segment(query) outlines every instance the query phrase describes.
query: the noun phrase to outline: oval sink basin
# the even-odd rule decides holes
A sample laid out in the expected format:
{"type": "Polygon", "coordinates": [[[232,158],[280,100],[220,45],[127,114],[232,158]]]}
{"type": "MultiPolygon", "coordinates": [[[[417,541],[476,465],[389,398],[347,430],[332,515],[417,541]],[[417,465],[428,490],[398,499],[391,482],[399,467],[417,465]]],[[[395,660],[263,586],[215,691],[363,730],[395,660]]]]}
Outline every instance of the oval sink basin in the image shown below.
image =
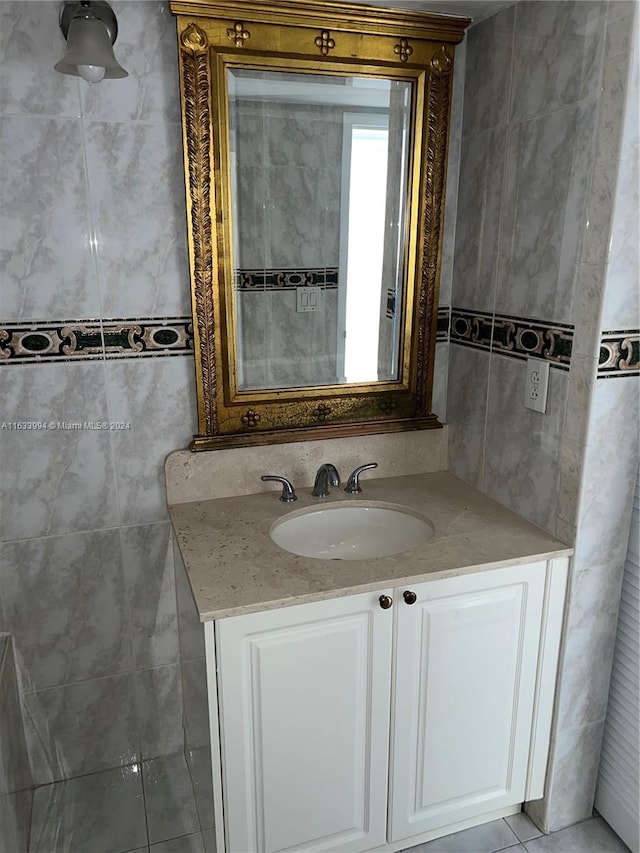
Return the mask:
{"type": "Polygon", "coordinates": [[[424,518],[403,507],[393,507],[383,504],[356,505],[345,503],[337,503],[292,513],[275,522],[270,531],[271,538],[279,547],[296,555],[321,559],[346,560],[358,560],[390,556],[414,549],[428,541],[434,532],[431,524],[424,518]]]}

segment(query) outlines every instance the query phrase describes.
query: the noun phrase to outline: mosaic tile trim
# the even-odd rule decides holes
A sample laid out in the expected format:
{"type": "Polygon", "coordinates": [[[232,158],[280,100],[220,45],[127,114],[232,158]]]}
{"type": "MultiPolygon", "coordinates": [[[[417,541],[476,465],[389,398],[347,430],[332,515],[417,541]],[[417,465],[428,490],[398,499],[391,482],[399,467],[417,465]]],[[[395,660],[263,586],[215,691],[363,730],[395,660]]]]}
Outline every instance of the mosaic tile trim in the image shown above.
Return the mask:
{"type": "Polygon", "coordinates": [[[438,308],[437,317],[437,333],[436,338],[437,342],[449,342],[451,308],[442,306],[438,308]]]}
{"type": "Polygon", "coordinates": [[[137,319],[117,319],[102,321],[95,320],[24,324],[8,324],[0,328],[0,365],[67,360],[109,358],[187,355],[193,352],[193,329],[191,317],[160,319],[145,318],[137,319]]]}
{"type": "Polygon", "coordinates": [[[271,290],[280,290],[308,286],[319,286],[328,289],[338,289],[338,267],[322,268],[268,269],[239,269],[235,271],[234,278],[236,289],[240,291],[271,290]]]}
{"type": "Polygon", "coordinates": [[[600,344],[599,360],[597,378],[609,378],[627,376],[640,376],[640,330],[617,330],[603,332],[600,344]]]}
{"type": "Polygon", "coordinates": [[[506,315],[495,315],[484,312],[474,312],[453,308],[451,317],[450,340],[458,344],[486,350],[521,359],[531,356],[549,360],[554,367],[566,370],[570,367],[573,338],[573,326],[506,315]]]}

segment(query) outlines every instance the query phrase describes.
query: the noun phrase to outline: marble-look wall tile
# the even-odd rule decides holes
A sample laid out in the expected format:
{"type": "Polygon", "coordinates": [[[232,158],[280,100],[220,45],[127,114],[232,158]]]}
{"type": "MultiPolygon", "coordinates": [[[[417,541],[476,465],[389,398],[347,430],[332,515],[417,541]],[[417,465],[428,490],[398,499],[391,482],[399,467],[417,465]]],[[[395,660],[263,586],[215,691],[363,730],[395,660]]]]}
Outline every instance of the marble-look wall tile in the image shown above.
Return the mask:
{"type": "Polygon", "coordinates": [[[140,756],[142,760],[174,753],[181,752],[184,746],[181,672],[179,663],[150,669],[141,670],[133,674],[140,756]]]}
{"type": "Polygon", "coordinates": [[[592,167],[591,148],[588,142],[594,131],[593,104],[583,107],[570,107],[546,116],[511,126],[509,134],[505,196],[503,204],[497,303],[503,313],[572,323],[572,300],[592,167]]]}
{"type": "Polygon", "coordinates": [[[559,470],[556,527],[557,532],[557,522],[560,518],[568,525],[576,525],[578,518],[578,505],[582,480],[582,473],[586,446],[563,436],[561,440],[559,454],[559,470]]]}
{"type": "Polygon", "coordinates": [[[549,113],[582,100],[595,98],[598,92],[604,49],[604,41],[601,36],[604,23],[603,4],[592,0],[577,2],[521,2],[516,8],[515,42],[511,107],[511,119],[520,120],[549,113]]]}
{"type": "Polygon", "coordinates": [[[457,345],[451,345],[448,384],[447,407],[447,421],[449,425],[449,468],[453,474],[478,488],[482,486],[484,466],[484,441],[489,375],[490,357],[487,353],[457,345]]]}
{"type": "Polygon", "coordinates": [[[149,841],[152,845],[169,839],[176,839],[200,830],[194,794],[184,755],[172,755],[144,762],[142,769],[149,841]]]}
{"type": "Polygon", "coordinates": [[[633,378],[597,379],[592,400],[588,439],[583,468],[583,483],[579,508],[579,522],[580,532],[574,559],[577,568],[606,564],[621,565],[625,555],[632,507],[632,498],[639,459],[638,434],[640,386],[633,378]]]}
{"type": "Polygon", "coordinates": [[[80,116],[79,83],[78,78],[53,72],[53,65],[64,55],[65,41],[59,28],[59,7],[54,3],[43,0],[25,3],[19,0],[0,3],[0,114],[26,113],[31,115],[80,116]]]}
{"type": "Polygon", "coordinates": [[[287,166],[270,166],[267,178],[266,223],[267,243],[266,266],[274,268],[288,268],[325,266],[323,209],[325,204],[324,170],[315,168],[287,166]]]}
{"type": "Polygon", "coordinates": [[[604,161],[618,159],[620,152],[624,129],[624,123],[623,118],[626,104],[633,110],[630,100],[627,96],[627,91],[632,82],[629,78],[633,72],[630,68],[629,53],[625,52],[607,60],[604,67],[602,85],[603,89],[599,104],[597,144],[597,156],[604,161]]]}
{"type": "Polygon", "coordinates": [[[439,295],[438,300],[440,306],[450,306],[452,302],[452,286],[457,214],[457,204],[459,184],[459,175],[460,153],[461,144],[460,139],[450,138],[449,143],[446,190],[445,197],[445,210],[442,237],[442,247],[440,265],[439,295]]]}
{"type": "Polygon", "coordinates": [[[130,422],[131,428],[110,432],[116,464],[122,523],[127,524],[147,523],[165,519],[167,514],[163,475],[163,466],[166,455],[177,448],[186,447],[196,430],[195,380],[192,359],[184,357],[113,361],[106,364],[111,415],[114,421],[130,422]]]}
{"type": "MultiPolygon", "coordinates": [[[[620,101],[625,94],[623,127],[608,260],[607,287],[601,329],[607,330],[637,327],[637,319],[640,315],[638,276],[638,241],[640,201],[638,187],[640,180],[638,160],[640,151],[640,86],[639,82],[640,70],[640,23],[637,18],[633,26],[633,16],[626,15],[620,19],[626,27],[627,45],[629,34],[633,33],[632,53],[624,53],[611,63],[612,67],[609,73],[614,77],[613,90],[619,96],[614,102],[617,109],[611,117],[612,122],[620,115],[620,101]],[[628,80],[624,75],[628,68],[628,80]]],[[[609,156],[617,154],[615,148],[609,156]]]]}
{"type": "Polygon", "coordinates": [[[632,328],[637,328],[640,323],[640,290],[637,272],[640,268],[640,254],[638,236],[640,232],[640,170],[637,154],[620,160],[619,167],[608,260],[606,290],[602,314],[601,329],[605,331],[632,328]]]}
{"type": "Polygon", "coordinates": [[[28,540],[4,546],[0,571],[8,625],[14,639],[23,690],[38,690],[75,681],[120,673],[131,669],[131,655],[126,616],[122,562],[117,531],[109,530],[89,533],[28,540]]]}
{"type": "Polygon", "coordinates": [[[577,572],[572,580],[562,652],[559,697],[557,709],[557,726],[559,731],[581,727],[599,722],[605,717],[607,705],[610,676],[616,635],[617,621],[624,565],[622,561],[595,566],[577,572]]]}
{"type": "Polygon", "coordinates": [[[447,421],[447,391],[450,343],[438,342],[436,345],[432,399],[432,405],[431,410],[443,424],[447,421]]]}
{"type": "Polygon", "coordinates": [[[563,731],[552,741],[550,762],[554,767],[554,772],[548,783],[546,799],[533,801],[527,804],[526,810],[540,828],[546,833],[553,832],[591,817],[604,724],[604,720],[584,727],[563,731]]]}
{"type": "Polygon", "coordinates": [[[460,158],[459,192],[457,200],[455,242],[451,304],[457,307],[485,311],[493,311],[495,302],[495,281],[500,225],[501,206],[506,147],[505,133],[504,129],[463,136],[460,158]]]}
{"type": "Polygon", "coordinates": [[[111,317],[180,316],[190,312],[190,302],[181,129],[179,124],[122,123],[86,122],[85,140],[91,202],[96,229],[98,264],[103,316],[111,317]]]}
{"type": "Polygon", "coordinates": [[[460,140],[463,132],[463,113],[466,69],[466,61],[468,38],[455,47],[454,64],[454,70],[451,107],[450,116],[450,140],[460,140]]]}
{"type": "Polygon", "coordinates": [[[607,58],[615,57],[622,53],[627,53],[630,48],[630,41],[634,28],[634,17],[638,5],[632,0],[610,0],[607,4],[606,54],[607,58]]]}
{"type": "Polygon", "coordinates": [[[483,489],[490,496],[541,527],[550,531],[554,530],[558,498],[559,456],[567,393],[567,374],[556,370],[550,371],[546,414],[531,411],[523,405],[526,366],[524,362],[494,354],[491,359],[485,446],[485,469],[483,489]]]}
{"type": "Polygon", "coordinates": [[[83,116],[113,121],[141,120],[155,122],[180,122],[176,20],[166,3],[154,0],[142,3],[135,0],[116,0],[111,4],[118,20],[118,37],[114,47],[116,58],[129,74],[128,78],[102,81],[100,85],[87,84],[80,80],[83,116]]]}
{"type": "Polygon", "coordinates": [[[182,661],[182,685],[184,708],[184,721],[185,745],[188,750],[207,746],[210,742],[206,664],[204,660],[182,661]]]}
{"type": "Polygon", "coordinates": [[[593,358],[577,355],[572,357],[569,373],[569,382],[564,431],[564,438],[581,443],[586,443],[592,392],[596,381],[597,365],[597,358],[593,358]]]}
{"type": "Polygon", "coordinates": [[[335,311],[326,310],[333,295],[325,290],[320,293],[320,310],[313,312],[297,312],[295,289],[288,292],[272,291],[263,295],[265,299],[267,377],[271,387],[286,387],[319,384],[332,384],[336,382],[337,317],[335,311]]]}
{"type": "MultiPolygon", "coordinates": [[[[328,160],[327,144],[327,135],[325,127],[325,117],[330,118],[330,111],[317,107],[301,105],[283,105],[269,109],[267,145],[267,162],[273,166],[290,166],[322,168],[336,163],[328,160]]],[[[339,118],[340,108],[336,108],[337,117],[339,118]]]]}
{"type": "Polygon", "coordinates": [[[250,269],[262,269],[269,266],[269,257],[267,249],[267,187],[265,169],[254,166],[239,165],[236,171],[235,181],[232,185],[232,194],[235,188],[234,211],[236,227],[236,237],[233,248],[235,265],[239,268],[250,269]]]}
{"type": "Polygon", "coordinates": [[[194,793],[200,826],[203,831],[214,827],[213,784],[211,753],[210,745],[187,750],[185,755],[194,793]]]}
{"type": "Polygon", "coordinates": [[[342,197],[341,193],[342,167],[334,166],[333,168],[329,167],[324,171],[324,202],[325,208],[322,223],[322,229],[324,237],[324,262],[327,267],[338,267],[340,258],[340,230],[339,225],[342,213],[342,197]]]}
{"type": "Polygon", "coordinates": [[[51,429],[3,430],[0,448],[0,469],[3,473],[5,503],[0,520],[0,537],[5,541],[108,527],[117,523],[118,516],[114,473],[108,432],[104,430],[54,428],[56,424],[108,421],[103,365],[100,361],[21,366],[18,370],[3,369],[0,379],[0,408],[3,420],[48,423],[55,425],[51,429]]]}
{"type": "Polygon", "coordinates": [[[590,264],[601,264],[606,263],[609,249],[618,171],[618,164],[616,160],[599,160],[596,168],[593,172],[588,204],[582,255],[583,262],[590,264]]]}
{"type": "Polygon", "coordinates": [[[177,662],[179,658],[178,630],[172,542],[169,521],[156,524],[120,528],[120,534],[129,613],[133,667],[138,668],[154,667],[177,662]]]}
{"type": "Polygon", "coordinates": [[[509,99],[515,16],[515,8],[511,7],[503,10],[474,26],[468,32],[467,40],[464,103],[464,120],[463,133],[467,135],[494,128],[505,127],[509,113],[509,99]]]}
{"type": "Polygon", "coordinates": [[[25,851],[29,849],[30,829],[33,798],[33,789],[28,789],[10,794],[6,794],[0,790],[0,849],[8,851],[25,851]]]}
{"type": "Polygon", "coordinates": [[[174,539],[173,545],[178,622],[179,634],[180,656],[181,661],[196,660],[204,660],[205,655],[204,634],[203,625],[200,621],[190,585],[180,551],[174,539]]]}
{"type": "Polygon", "coordinates": [[[75,683],[24,694],[25,732],[35,785],[40,785],[101,770],[129,765],[139,760],[132,674],[125,674],[75,683]]]}
{"type": "Polygon", "coordinates": [[[6,321],[56,318],[73,319],[99,316],[100,309],[94,261],[90,247],[91,230],[80,120],[13,115],[3,117],[0,127],[0,196],[2,200],[0,211],[0,261],[3,271],[0,316],[6,321]]]}
{"type": "Polygon", "coordinates": [[[268,163],[268,128],[269,120],[268,105],[262,102],[239,99],[235,100],[230,97],[230,113],[229,118],[230,140],[231,150],[236,154],[236,162],[239,167],[256,167],[262,170],[268,163]]]}
{"type": "Polygon", "coordinates": [[[571,357],[585,357],[591,359],[599,357],[601,321],[603,306],[605,286],[608,274],[605,265],[580,264],[577,270],[576,282],[573,300],[573,322],[575,330],[572,345],[571,357]]]}
{"type": "Polygon", "coordinates": [[[72,851],[114,853],[140,847],[146,851],[147,834],[140,765],[135,765],[108,770],[38,788],[34,800],[30,853],[66,853],[72,851]]]}
{"type": "MultiPolygon", "coordinates": [[[[13,642],[10,637],[1,637],[0,642],[0,706],[2,710],[0,717],[0,799],[17,791],[23,791],[32,788],[32,782],[24,734],[24,727],[19,698],[19,690],[17,681],[13,642]]],[[[0,827],[0,841],[2,836],[0,827]]]]}

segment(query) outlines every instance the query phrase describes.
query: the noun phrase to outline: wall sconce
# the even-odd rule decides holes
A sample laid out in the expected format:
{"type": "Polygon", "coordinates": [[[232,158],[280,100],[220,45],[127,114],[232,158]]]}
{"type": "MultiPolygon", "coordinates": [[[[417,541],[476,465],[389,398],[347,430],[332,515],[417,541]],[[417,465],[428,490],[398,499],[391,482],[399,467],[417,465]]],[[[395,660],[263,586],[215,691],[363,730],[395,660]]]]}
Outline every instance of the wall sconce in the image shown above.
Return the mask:
{"type": "Polygon", "coordinates": [[[128,72],[121,67],[115,58],[112,46],[116,39],[118,30],[116,17],[108,3],[103,0],[75,0],[75,2],[65,2],[61,10],[60,19],[60,27],[67,42],[66,49],[63,57],[53,68],[61,73],[81,77],[87,81],[94,83],[106,79],[128,77],[128,72]]]}

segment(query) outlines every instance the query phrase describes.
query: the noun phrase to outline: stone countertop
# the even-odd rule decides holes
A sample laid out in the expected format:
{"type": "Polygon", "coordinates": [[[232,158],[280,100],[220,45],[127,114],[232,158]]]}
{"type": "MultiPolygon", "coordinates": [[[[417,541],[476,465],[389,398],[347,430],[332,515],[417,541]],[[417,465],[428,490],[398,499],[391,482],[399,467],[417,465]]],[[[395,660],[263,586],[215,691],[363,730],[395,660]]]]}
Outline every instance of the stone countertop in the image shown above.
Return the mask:
{"type": "Polygon", "coordinates": [[[289,505],[279,501],[280,487],[258,494],[177,504],[168,509],[201,620],[205,621],[368,591],[382,591],[390,587],[496,568],[502,566],[571,555],[571,548],[445,471],[375,480],[362,479],[363,493],[349,496],[341,488],[333,489],[330,497],[320,500],[312,498],[309,489],[298,489],[298,501],[289,505]],[[268,535],[273,523],[286,514],[308,508],[340,502],[378,502],[402,505],[426,517],[434,527],[433,537],[418,549],[387,557],[363,560],[327,560],[297,556],[279,548],[268,535]]]}

